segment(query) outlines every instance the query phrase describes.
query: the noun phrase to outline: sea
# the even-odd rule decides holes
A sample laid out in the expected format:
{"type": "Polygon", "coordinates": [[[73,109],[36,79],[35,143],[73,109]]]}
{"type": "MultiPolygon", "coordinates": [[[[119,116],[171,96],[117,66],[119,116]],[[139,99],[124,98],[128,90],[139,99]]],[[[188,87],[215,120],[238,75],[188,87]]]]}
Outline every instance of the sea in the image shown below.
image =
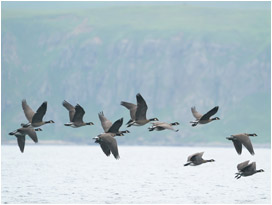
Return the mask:
{"type": "Polygon", "coordinates": [[[1,200],[2,204],[102,204],[208,204],[257,204],[271,204],[271,148],[255,148],[255,154],[253,157],[244,147],[241,155],[237,154],[232,144],[228,147],[206,147],[196,146],[192,147],[180,146],[119,146],[120,159],[116,160],[112,155],[108,157],[103,153],[99,145],[51,145],[27,144],[22,154],[17,145],[1,145],[1,200]],[[246,160],[255,161],[258,169],[262,169],[265,171],[248,177],[234,178],[237,168],[237,164],[246,160]],[[196,166],[184,166],[188,156],[197,152],[204,152],[203,159],[213,159],[216,161],[196,166]]]}

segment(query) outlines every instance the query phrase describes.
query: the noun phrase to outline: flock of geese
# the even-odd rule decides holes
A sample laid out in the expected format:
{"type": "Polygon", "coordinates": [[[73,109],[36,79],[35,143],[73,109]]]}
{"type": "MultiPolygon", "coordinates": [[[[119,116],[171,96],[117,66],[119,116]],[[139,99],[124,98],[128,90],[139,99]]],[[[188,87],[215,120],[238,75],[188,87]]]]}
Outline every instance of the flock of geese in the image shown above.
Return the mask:
{"type": "MultiPolygon", "coordinates": [[[[25,115],[29,123],[21,123],[21,127],[12,132],[8,135],[15,135],[20,150],[23,154],[25,145],[25,136],[28,135],[36,144],[38,141],[36,131],[43,131],[40,126],[55,122],[52,120],[42,121],[47,109],[47,102],[43,102],[36,112],[31,109],[25,100],[22,100],[22,107],[25,115]]],[[[147,119],[146,114],[148,107],[143,97],[138,93],[136,96],[137,104],[122,101],[121,105],[125,107],[129,110],[131,119],[126,123],[127,127],[136,126],[142,126],[152,121],[152,126],[148,128],[151,131],[171,130],[177,132],[180,130],[172,128],[180,124],[177,122],[171,123],[161,122],[156,118],[147,119]]],[[[93,138],[100,146],[103,152],[108,156],[112,153],[116,159],[120,159],[117,143],[115,136],[122,136],[126,133],[130,133],[129,130],[120,131],[119,130],[123,123],[123,118],[118,119],[113,123],[106,118],[103,112],[98,113],[98,114],[104,133],[102,133],[93,138]]],[[[75,106],[64,100],[62,104],[69,112],[69,123],[65,123],[64,125],[76,128],[88,125],[94,125],[94,122],[84,122],[83,117],[85,113],[84,109],[78,104],[75,106]]],[[[242,153],[242,145],[244,145],[251,155],[254,155],[253,147],[249,136],[257,136],[255,133],[251,134],[244,133],[233,135],[232,136],[225,138],[232,141],[236,150],[239,155],[242,153]]],[[[216,106],[205,114],[203,115],[197,112],[195,107],[190,108],[195,119],[195,121],[191,121],[193,128],[198,124],[206,124],[216,120],[221,120],[217,117],[211,118],[211,116],[215,115],[220,107],[216,106]]],[[[237,171],[235,178],[239,179],[242,176],[249,176],[259,172],[263,172],[265,170],[256,170],[256,162],[249,163],[250,160],[237,164],[238,173],[237,171]]],[[[203,152],[193,154],[188,157],[187,162],[184,166],[192,165],[193,166],[199,165],[208,162],[212,162],[216,161],[212,159],[208,160],[204,160],[202,157],[204,153],[203,152]]]]}

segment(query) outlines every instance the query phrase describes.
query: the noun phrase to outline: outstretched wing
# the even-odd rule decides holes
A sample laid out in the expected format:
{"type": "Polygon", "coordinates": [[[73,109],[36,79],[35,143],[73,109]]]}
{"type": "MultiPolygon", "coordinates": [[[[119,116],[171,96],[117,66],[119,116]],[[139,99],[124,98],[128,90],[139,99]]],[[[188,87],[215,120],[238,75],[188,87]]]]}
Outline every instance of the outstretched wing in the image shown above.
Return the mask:
{"type": "Polygon", "coordinates": [[[253,162],[249,164],[241,169],[242,172],[251,172],[256,170],[256,162],[253,162]]]}
{"type": "Polygon", "coordinates": [[[21,152],[23,153],[24,152],[25,142],[25,135],[15,135],[17,138],[17,142],[21,152]]]}
{"type": "Polygon", "coordinates": [[[83,122],[83,117],[85,113],[84,109],[78,104],[75,106],[75,113],[73,118],[71,122],[83,122]]]}
{"type": "Polygon", "coordinates": [[[45,101],[38,109],[34,115],[32,119],[32,123],[38,122],[42,122],[43,116],[45,115],[47,108],[47,102],[45,101]]]}
{"type": "Polygon", "coordinates": [[[205,152],[199,152],[201,153],[196,153],[189,156],[188,157],[187,162],[188,160],[188,162],[193,160],[193,159],[197,157],[201,157],[202,159],[202,157],[204,153],[205,152]]]}
{"type": "Polygon", "coordinates": [[[202,117],[202,114],[201,114],[197,112],[195,107],[191,107],[191,110],[194,117],[198,120],[202,117]]]}
{"type": "Polygon", "coordinates": [[[250,138],[247,136],[235,136],[240,139],[240,141],[247,149],[250,153],[252,155],[254,155],[255,154],[253,148],[250,138]]]}
{"type": "Polygon", "coordinates": [[[37,134],[36,133],[34,129],[30,128],[22,128],[20,129],[24,129],[26,134],[36,143],[38,142],[37,134]]]}
{"type": "Polygon", "coordinates": [[[135,120],[135,116],[137,108],[137,105],[130,103],[122,101],[121,100],[121,105],[122,105],[128,109],[129,111],[130,109],[130,115],[132,120],[135,120]]]}
{"type": "Polygon", "coordinates": [[[64,100],[62,104],[69,112],[69,116],[70,122],[71,122],[74,116],[75,112],[75,107],[71,105],[71,104],[64,100]]]}
{"type": "Polygon", "coordinates": [[[209,111],[201,117],[201,120],[207,120],[218,111],[219,107],[220,106],[217,106],[215,107],[209,111]]]}
{"type": "Polygon", "coordinates": [[[240,141],[234,140],[232,140],[234,146],[236,150],[239,155],[242,153],[242,143],[241,145],[240,141]]]}
{"type": "Polygon", "coordinates": [[[98,115],[101,122],[102,127],[105,133],[106,132],[107,132],[112,125],[112,122],[107,119],[104,115],[103,112],[100,112],[98,115]]]}
{"type": "Polygon", "coordinates": [[[164,129],[174,130],[174,129],[170,124],[166,123],[160,123],[162,124],[157,124],[157,127],[160,127],[164,129]]]}
{"type": "Polygon", "coordinates": [[[123,118],[119,118],[121,119],[115,121],[112,126],[111,126],[107,132],[110,133],[115,133],[115,134],[119,132],[119,128],[122,126],[123,122],[123,118]]]}
{"type": "Polygon", "coordinates": [[[142,96],[138,93],[136,96],[137,100],[137,108],[136,113],[135,117],[136,116],[135,120],[146,120],[146,112],[148,108],[148,107],[145,101],[142,96]]]}
{"type": "Polygon", "coordinates": [[[107,145],[111,152],[117,160],[118,159],[120,158],[118,151],[118,148],[116,139],[114,137],[110,136],[107,134],[103,136],[101,134],[100,138],[102,138],[102,141],[107,144],[107,145]]]}
{"type": "Polygon", "coordinates": [[[246,167],[248,164],[250,160],[248,160],[244,162],[238,164],[237,167],[238,171],[239,171],[246,167]]]}
{"type": "Polygon", "coordinates": [[[27,119],[31,124],[32,120],[32,119],[35,113],[34,112],[28,105],[25,99],[23,99],[22,102],[22,107],[24,111],[24,113],[27,119]]]}
{"type": "Polygon", "coordinates": [[[107,143],[101,141],[100,143],[99,141],[100,146],[102,150],[106,155],[106,156],[110,156],[110,152],[111,154],[110,149],[107,144],[107,143]]]}

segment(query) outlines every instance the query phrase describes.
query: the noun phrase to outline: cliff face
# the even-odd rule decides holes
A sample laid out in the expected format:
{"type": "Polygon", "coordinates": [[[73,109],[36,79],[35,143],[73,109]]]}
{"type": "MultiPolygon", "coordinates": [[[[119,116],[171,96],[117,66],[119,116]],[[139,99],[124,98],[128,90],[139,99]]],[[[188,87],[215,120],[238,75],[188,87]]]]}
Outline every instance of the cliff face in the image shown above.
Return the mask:
{"type": "Polygon", "coordinates": [[[135,96],[140,91],[149,106],[147,117],[157,117],[162,121],[180,121],[180,133],[163,132],[149,133],[146,127],[132,128],[131,134],[124,138],[119,139],[120,143],[157,144],[178,144],[200,142],[223,142],[228,135],[243,132],[256,132],[260,137],[256,141],[262,143],[270,142],[270,61],[270,10],[265,8],[254,9],[220,8],[208,8],[180,4],[160,7],[156,5],[96,8],[92,9],[69,11],[40,10],[31,12],[23,10],[19,12],[11,9],[2,10],[2,142],[11,138],[6,134],[26,121],[21,108],[21,100],[25,98],[34,111],[43,101],[48,100],[48,108],[45,119],[53,119],[57,124],[48,125],[40,135],[42,139],[56,139],[91,142],[90,138],[102,132],[97,113],[103,110],[106,117],[113,121],[123,117],[125,122],[129,120],[129,115],[126,109],[120,105],[120,100],[137,103],[135,96]],[[61,104],[64,99],[74,104],[78,103],[84,107],[86,112],[85,120],[94,122],[96,126],[73,130],[63,126],[68,119],[68,114],[61,104]],[[191,106],[196,106],[199,112],[204,113],[216,105],[221,106],[217,114],[221,120],[208,125],[193,128],[188,124],[193,118],[190,110],[191,106]]]}

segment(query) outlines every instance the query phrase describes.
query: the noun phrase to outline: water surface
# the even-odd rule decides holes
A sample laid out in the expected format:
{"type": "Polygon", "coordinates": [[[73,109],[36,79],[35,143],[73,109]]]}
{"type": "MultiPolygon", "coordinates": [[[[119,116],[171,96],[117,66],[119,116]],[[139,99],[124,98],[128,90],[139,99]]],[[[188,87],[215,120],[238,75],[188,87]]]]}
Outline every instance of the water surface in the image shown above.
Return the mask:
{"type": "Polygon", "coordinates": [[[32,145],[26,144],[25,153],[21,154],[17,146],[2,146],[2,181],[1,185],[2,191],[2,203],[124,203],[224,203],[271,203],[270,187],[271,181],[270,149],[260,148],[255,148],[255,155],[251,156],[245,149],[240,157],[232,147],[226,148],[202,147],[152,147],[130,146],[119,146],[120,160],[115,160],[112,156],[106,157],[99,146],[58,146],[32,145]],[[237,164],[246,160],[256,161],[258,170],[262,168],[265,172],[256,174],[250,177],[245,177],[238,180],[234,178],[237,164]],[[204,151],[203,159],[215,159],[214,163],[208,163],[198,166],[183,166],[189,154],[204,151]]]}

